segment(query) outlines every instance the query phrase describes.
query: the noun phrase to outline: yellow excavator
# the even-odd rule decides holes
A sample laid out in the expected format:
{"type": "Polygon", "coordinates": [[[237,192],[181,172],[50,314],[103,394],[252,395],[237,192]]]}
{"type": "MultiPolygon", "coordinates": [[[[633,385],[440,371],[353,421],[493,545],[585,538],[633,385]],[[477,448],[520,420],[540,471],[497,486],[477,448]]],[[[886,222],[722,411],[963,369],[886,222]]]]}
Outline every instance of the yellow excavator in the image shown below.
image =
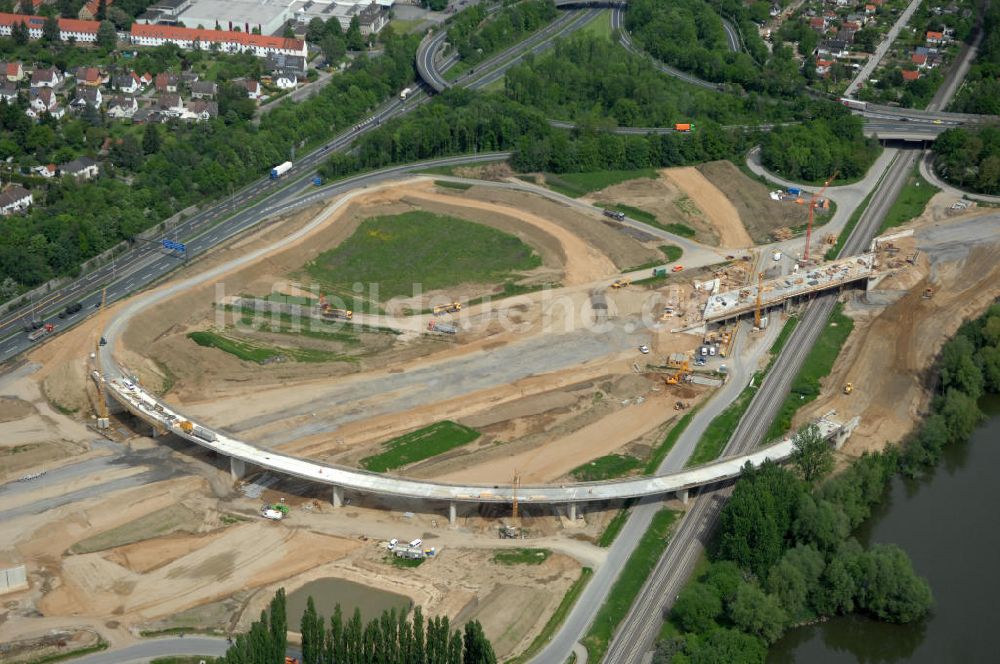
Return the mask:
{"type": "Polygon", "coordinates": [[[843,390],[844,395],[849,395],[853,392],[854,388],[854,387],[852,382],[849,382],[844,385],[843,390]]]}

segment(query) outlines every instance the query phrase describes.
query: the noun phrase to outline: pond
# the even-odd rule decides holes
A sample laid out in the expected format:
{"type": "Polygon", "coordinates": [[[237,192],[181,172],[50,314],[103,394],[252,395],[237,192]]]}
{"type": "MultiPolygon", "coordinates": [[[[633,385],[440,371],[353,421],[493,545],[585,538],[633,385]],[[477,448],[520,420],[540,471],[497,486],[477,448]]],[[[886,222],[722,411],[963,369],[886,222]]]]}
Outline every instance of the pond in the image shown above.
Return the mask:
{"type": "Polygon", "coordinates": [[[328,622],[329,617],[333,615],[335,606],[339,603],[345,622],[352,616],[355,608],[359,608],[364,623],[380,616],[384,610],[395,608],[398,610],[409,609],[412,603],[408,597],[378,589],[344,579],[329,577],[309,582],[287,596],[287,611],[289,630],[297,632],[307,604],[308,597],[312,595],[317,612],[328,622]]]}

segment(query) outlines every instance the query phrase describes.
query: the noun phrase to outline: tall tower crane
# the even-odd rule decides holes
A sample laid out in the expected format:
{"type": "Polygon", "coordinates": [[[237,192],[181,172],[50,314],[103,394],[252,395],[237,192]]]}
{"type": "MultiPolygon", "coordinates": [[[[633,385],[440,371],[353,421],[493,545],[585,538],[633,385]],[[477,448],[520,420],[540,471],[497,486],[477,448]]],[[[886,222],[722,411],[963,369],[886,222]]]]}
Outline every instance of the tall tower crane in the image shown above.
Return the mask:
{"type": "Polygon", "coordinates": [[[813,194],[808,205],[808,217],[805,247],[803,254],[803,263],[808,263],[810,256],[811,232],[813,224],[814,215],[817,199],[823,195],[830,184],[836,177],[839,172],[835,172],[825,182],[823,186],[819,192],[813,194]]]}

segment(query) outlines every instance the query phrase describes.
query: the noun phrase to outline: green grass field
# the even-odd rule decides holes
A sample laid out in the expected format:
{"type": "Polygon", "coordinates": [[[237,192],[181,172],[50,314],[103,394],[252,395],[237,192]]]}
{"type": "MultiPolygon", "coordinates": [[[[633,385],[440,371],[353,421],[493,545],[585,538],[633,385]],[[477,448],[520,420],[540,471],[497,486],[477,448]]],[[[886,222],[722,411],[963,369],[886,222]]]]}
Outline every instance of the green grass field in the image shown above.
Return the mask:
{"type": "Polygon", "coordinates": [[[629,499],[624,502],[623,506],[608,523],[597,542],[598,546],[606,548],[612,544],[623,527],[628,517],[630,507],[634,504],[635,500],[629,499]]]}
{"type": "Polygon", "coordinates": [[[655,179],[657,175],[655,169],[648,168],[644,169],[611,171],[597,171],[585,173],[545,174],[544,179],[546,185],[554,190],[574,198],[626,181],[641,178],[655,179]]]}
{"type": "Polygon", "coordinates": [[[615,630],[628,611],[643,584],[668,544],[668,534],[679,513],[665,508],[655,515],[650,526],[629,558],[606,600],[600,609],[582,643],[588,650],[588,661],[599,662],[603,659],[615,630]]]}
{"type": "Polygon", "coordinates": [[[464,191],[469,189],[473,186],[467,183],[455,182],[444,180],[435,180],[434,182],[435,186],[452,189],[464,191]]]}
{"type": "Polygon", "coordinates": [[[546,561],[551,554],[551,550],[540,548],[519,548],[515,549],[502,550],[495,552],[493,559],[495,563],[503,565],[517,565],[521,564],[530,565],[538,565],[546,561]]]}
{"type": "Polygon", "coordinates": [[[222,333],[210,330],[204,331],[189,332],[187,336],[200,346],[218,349],[233,355],[242,360],[262,364],[282,358],[293,361],[309,363],[342,361],[353,362],[356,358],[336,352],[313,349],[282,347],[233,338],[222,333]]]}
{"type": "Polygon", "coordinates": [[[800,371],[793,382],[791,389],[767,434],[766,440],[773,440],[783,435],[790,429],[793,416],[802,406],[816,399],[819,394],[821,379],[829,374],[843,345],[853,329],[854,321],[843,313],[842,306],[838,303],[825,327],[807,356],[800,371]]]}
{"type": "Polygon", "coordinates": [[[555,611],[549,619],[543,629],[526,650],[519,656],[507,662],[507,664],[522,664],[532,658],[552,637],[563,622],[593,574],[593,569],[584,566],[581,570],[580,576],[571,586],[555,611]]]}
{"type": "Polygon", "coordinates": [[[366,469],[377,472],[383,472],[395,469],[438,455],[476,440],[480,435],[478,431],[461,425],[449,420],[445,420],[395,438],[383,444],[384,451],[379,454],[363,458],[360,463],[366,469]]]}
{"type": "Polygon", "coordinates": [[[647,474],[654,474],[658,468],[689,424],[700,407],[699,405],[685,413],[666,435],[663,441],[653,449],[651,454],[645,465],[644,472],[647,474]]]}
{"type": "Polygon", "coordinates": [[[469,221],[423,211],[413,211],[398,215],[369,218],[362,222],[353,235],[335,249],[324,252],[306,266],[307,274],[332,292],[351,295],[354,283],[378,284],[377,300],[383,301],[398,296],[412,296],[415,284],[421,284],[424,292],[467,283],[496,283],[507,280],[518,271],[532,269],[541,265],[541,259],[530,247],[515,236],[469,221]]]}
{"type": "Polygon", "coordinates": [[[581,32],[601,38],[610,38],[612,32],[611,28],[610,11],[604,10],[584,26],[581,32]]]}
{"type": "Polygon", "coordinates": [[[598,202],[597,205],[604,208],[616,210],[625,213],[628,217],[646,224],[675,234],[687,238],[691,238],[696,235],[696,231],[691,227],[686,224],[679,222],[674,222],[666,224],[661,223],[655,215],[639,208],[624,204],[607,202],[598,202]]]}
{"type": "Polygon", "coordinates": [[[580,481],[597,481],[624,476],[642,466],[642,460],[630,455],[611,454],[594,459],[573,469],[570,473],[574,478],[580,481]]]}
{"type": "Polygon", "coordinates": [[[923,213],[930,199],[941,190],[926,181],[919,173],[919,167],[914,167],[898,197],[886,215],[881,227],[880,233],[907,222],[923,213]]]}

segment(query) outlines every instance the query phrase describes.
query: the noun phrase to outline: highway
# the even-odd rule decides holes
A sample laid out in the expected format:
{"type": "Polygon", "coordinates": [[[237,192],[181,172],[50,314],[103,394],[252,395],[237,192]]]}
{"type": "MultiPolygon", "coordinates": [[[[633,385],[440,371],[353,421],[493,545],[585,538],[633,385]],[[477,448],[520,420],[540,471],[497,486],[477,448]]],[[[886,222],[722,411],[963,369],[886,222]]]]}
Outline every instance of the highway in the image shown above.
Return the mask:
{"type": "MultiPolygon", "coordinates": [[[[640,663],[653,647],[664,618],[689,577],[711,535],[723,507],[733,488],[728,485],[696,496],[651,575],[647,580],[611,643],[604,661],[616,663],[640,663]]],[[[836,302],[836,294],[826,294],[816,298],[808,305],[799,322],[737,427],[723,452],[723,456],[744,453],[760,444],[808,353],[829,317],[836,302]]],[[[924,157],[924,150],[901,151],[895,156],[868,207],[840,252],[840,256],[851,255],[865,249],[876,234],[915,165],[924,157]]],[[[951,78],[937,93],[927,109],[932,113],[944,107],[954,94],[961,79],[951,78]]],[[[960,55],[955,71],[963,77],[982,38],[981,30],[971,46],[960,55]]],[[[586,631],[589,624],[576,627],[579,639],[586,631]]],[[[552,658],[542,661],[555,663],[565,661],[552,658]]],[[[623,539],[620,534],[615,546],[623,539]]]]}

